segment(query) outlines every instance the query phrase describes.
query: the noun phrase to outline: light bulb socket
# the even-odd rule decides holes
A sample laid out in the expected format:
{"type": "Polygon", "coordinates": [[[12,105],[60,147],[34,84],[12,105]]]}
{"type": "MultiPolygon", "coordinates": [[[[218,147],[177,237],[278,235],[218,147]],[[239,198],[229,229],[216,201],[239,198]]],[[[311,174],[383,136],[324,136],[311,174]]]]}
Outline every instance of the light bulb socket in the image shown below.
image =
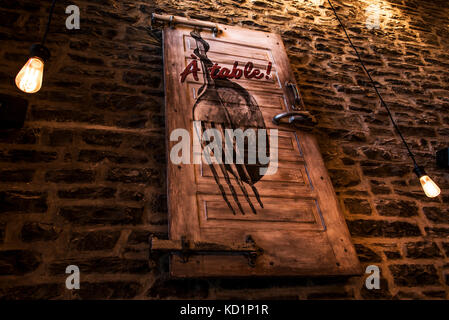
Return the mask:
{"type": "Polygon", "coordinates": [[[415,165],[413,170],[418,177],[419,178],[423,177],[423,176],[427,175],[424,169],[425,168],[417,165],[415,165]]]}
{"type": "Polygon", "coordinates": [[[50,52],[48,48],[40,44],[33,44],[30,49],[30,53],[31,57],[37,57],[43,60],[44,64],[51,56],[50,52]]]}

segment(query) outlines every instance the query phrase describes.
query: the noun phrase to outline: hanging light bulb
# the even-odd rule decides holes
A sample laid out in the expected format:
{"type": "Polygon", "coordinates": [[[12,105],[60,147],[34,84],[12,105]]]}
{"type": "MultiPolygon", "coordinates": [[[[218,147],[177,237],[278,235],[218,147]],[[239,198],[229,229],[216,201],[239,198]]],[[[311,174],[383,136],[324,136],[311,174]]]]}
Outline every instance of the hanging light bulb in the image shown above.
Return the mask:
{"type": "Polygon", "coordinates": [[[28,60],[16,76],[15,81],[16,86],[22,91],[26,93],[36,93],[41,89],[43,80],[43,75],[44,65],[46,61],[50,58],[50,51],[44,46],[46,41],[50,26],[52,17],[56,2],[56,0],[53,0],[50,9],[48,20],[42,40],[40,44],[33,44],[30,49],[30,57],[28,60]]]}
{"type": "Polygon", "coordinates": [[[45,47],[39,44],[36,44],[31,47],[30,52],[30,57],[29,59],[22,68],[17,75],[15,79],[16,86],[22,91],[26,93],[35,93],[39,91],[42,85],[43,80],[44,62],[48,59],[50,55],[49,50],[45,47]]]}
{"type": "Polygon", "coordinates": [[[418,177],[419,179],[423,189],[427,197],[433,198],[438,196],[441,192],[440,188],[438,186],[426,173],[423,168],[415,165],[414,171],[418,177]]]}
{"type": "Polygon", "coordinates": [[[42,84],[43,76],[44,62],[38,57],[31,57],[17,75],[15,81],[18,88],[24,92],[29,93],[34,93],[40,90],[42,84]]]}

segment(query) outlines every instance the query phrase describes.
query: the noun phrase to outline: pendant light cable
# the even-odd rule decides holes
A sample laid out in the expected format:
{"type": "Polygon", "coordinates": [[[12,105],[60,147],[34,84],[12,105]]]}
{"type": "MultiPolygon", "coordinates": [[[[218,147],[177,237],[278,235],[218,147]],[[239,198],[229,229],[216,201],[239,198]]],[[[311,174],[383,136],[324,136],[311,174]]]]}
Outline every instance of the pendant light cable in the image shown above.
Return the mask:
{"type": "Polygon", "coordinates": [[[51,5],[48,19],[45,31],[41,44],[43,47],[45,44],[46,40],[49,30],[51,22],[54,9],[56,1],[57,0],[53,0],[52,4],[51,5]]]}
{"type": "Polygon", "coordinates": [[[384,108],[386,109],[390,119],[395,129],[399,135],[408,152],[409,155],[413,162],[415,167],[418,167],[415,157],[410,148],[408,144],[402,134],[396,122],[393,117],[389,107],[384,100],[377,87],[375,83],[365,65],[356,47],[353,43],[348,33],[347,32],[345,27],[336,11],[336,10],[330,0],[328,2],[332,9],[334,14],[343,30],[351,46],[355,52],[358,59],[363,69],[367,75],[372,85],[384,108]]]}

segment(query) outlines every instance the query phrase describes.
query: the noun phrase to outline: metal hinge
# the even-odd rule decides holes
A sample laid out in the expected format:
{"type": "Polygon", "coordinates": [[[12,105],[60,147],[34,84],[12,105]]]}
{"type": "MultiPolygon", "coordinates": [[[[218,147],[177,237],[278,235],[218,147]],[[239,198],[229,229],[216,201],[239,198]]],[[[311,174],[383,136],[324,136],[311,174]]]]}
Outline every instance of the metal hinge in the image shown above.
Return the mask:
{"type": "Polygon", "coordinates": [[[239,244],[234,243],[230,245],[217,243],[203,242],[197,242],[188,240],[184,237],[181,237],[181,240],[162,240],[152,236],[150,238],[150,253],[159,252],[166,252],[179,255],[184,263],[188,262],[190,256],[200,254],[205,255],[209,254],[232,255],[243,255],[248,257],[248,265],[251,267],[255,267],[257,258],[263,254],[263,249],[257,246],[252,237],[248,235],[245,243],[239,244]]]}

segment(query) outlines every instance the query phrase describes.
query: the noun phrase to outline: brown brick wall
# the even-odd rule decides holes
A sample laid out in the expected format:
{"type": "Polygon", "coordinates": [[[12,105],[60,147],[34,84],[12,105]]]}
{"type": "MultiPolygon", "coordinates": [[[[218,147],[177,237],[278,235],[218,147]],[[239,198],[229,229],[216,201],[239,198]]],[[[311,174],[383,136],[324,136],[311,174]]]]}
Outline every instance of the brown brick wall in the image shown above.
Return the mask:
{"type": "Polygon", "coordinates": [[[280,1],[220,0],[186,1],[118,1],[106,0],[74,1],[81,8],[81,30],[65,30],[65,1],[57,4],[48,44],[53,56],[46,65],[44,86],[38,94],[22,95],[13,84],[14,77],[27,58],[28,47],[43,34],[48,7],[29,0],[3,0],[0,4],[0,93],[25,97],[30,102],[25,125],[21,130],[0,130],[0,298],[191,298],[447,298],[449,291],[449,171],[435,167],[434,153],[449,144],[449,4],[445,1],[382,0],[376,1],[333,0],[418,159],[442,188],[442,196],[433,200],[427,199],[421,190],[406,153],[353,54],[327,3],[318,8],[303,0],[280,1]],[[315,131],[363,266],[378,264],[382,271],[381,290],[363,290],[364,277],[242,280],[169,280],[165,271],[157,268],[159,261],[149,260],[148,235],[167,236],[167,217],[165,188],[164,98],[160,31],[149,29],[149,17],[154,11],[281,33],[306,104],[320,122],[315,131]],[[381,19],[381,29],[367,30],[365,8],[373,3],[380,3],[387,18],[381,19]],[[65,267],[74,263],[81,268],[81,290],[65,290],[65,267]]]}

